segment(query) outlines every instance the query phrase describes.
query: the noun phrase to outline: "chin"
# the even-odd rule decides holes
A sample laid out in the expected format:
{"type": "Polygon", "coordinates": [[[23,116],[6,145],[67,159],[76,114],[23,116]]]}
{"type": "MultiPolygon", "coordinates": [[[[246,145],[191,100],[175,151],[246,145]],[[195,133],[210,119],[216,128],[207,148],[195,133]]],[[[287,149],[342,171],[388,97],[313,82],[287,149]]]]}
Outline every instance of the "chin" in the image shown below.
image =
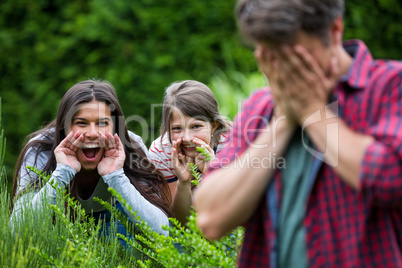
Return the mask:
{"type": "Polygon", "coordinates": [[[92,171],[96,169],[97,169],[97,164],[95,164],[85,165],[81,164],[81,169],[87,171],[92,171]]]}
{"type": "Polygon", "coordinates": [[[197,153],[195,152],[184,152],[184,155],[191,158],[195,158],[197,155],[197,153]]]}

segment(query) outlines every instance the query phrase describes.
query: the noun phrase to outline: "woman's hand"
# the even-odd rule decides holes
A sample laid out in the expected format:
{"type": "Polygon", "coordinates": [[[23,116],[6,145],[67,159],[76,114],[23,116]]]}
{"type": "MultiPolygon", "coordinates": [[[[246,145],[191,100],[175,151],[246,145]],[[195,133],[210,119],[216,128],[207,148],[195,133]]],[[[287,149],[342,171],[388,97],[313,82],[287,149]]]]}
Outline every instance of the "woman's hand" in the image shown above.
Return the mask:
{"type": "MultiPolygon", "coordinates": [[[[209,165],[207,164],[210,163],[206,161],[206,157],[202,154],[200,153],[196,156],[194,161],[197,167],[202,173],[206,173],[208,169],[209,165]]],[[[197,138],[195,138],[191,141],[199,146],[196,147],[198,147],[205,148],[207,151],[210,157],[210,162],[215,156],[213,149],[206,143],[202,140],[197,138]]]]}
{"type": "Polygon", "coordinates": [[[192,174],[191,170],[190,163],[194,163],[194,159],[184,155],[181,150],[180,146],[182,141],[183,140],[179,139],[177,140],[172,142],[172,154],[171,158],[172,162],[172,165],[177,176],[180,182],[185,183],[190,183],[192,178],[192,174]]]}
{"type": "Polygon", "coordinates": [[[107,135],[101,134],[101,139],[105,147],[104,155],[102,159],[99,163],[97,167],[98,172],[100,176],[103,176],[119,169],[124,166],[124,162],[126,157],[123,144],[117,134],[113,136],[109,131],[105,134],[107,135]]]}
{"type": "Polygon", "coordinates": [[[78,173],[81,169],[81,165],[76,156],[76,153],[78,149],[81,145],[84,139],[84,136],[78,130],[75,134],[71,131],[67,136],[66,138],[62,140],[60,144],[55,148],[54,152],[57,164],[63,164],[67,165],[71,167],[78,173]]]}

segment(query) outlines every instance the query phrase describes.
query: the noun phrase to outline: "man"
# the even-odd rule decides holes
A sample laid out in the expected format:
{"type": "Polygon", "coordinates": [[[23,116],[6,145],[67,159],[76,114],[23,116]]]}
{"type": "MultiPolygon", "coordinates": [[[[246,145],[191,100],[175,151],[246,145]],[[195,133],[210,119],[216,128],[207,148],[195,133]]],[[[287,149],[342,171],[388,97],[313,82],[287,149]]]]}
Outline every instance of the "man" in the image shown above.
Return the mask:
{"type": "Polygon", "coordinates": [[[255,92],[243,105],[242,111],[236,118],[226,149],[222,151],[211,165],[211,169],[195,193],[195,205],[198,211],[198,223],[207,238],[217,239],[239,225],[245,225],[246,232],[239,263],[243,267],[402,267],[402,131],[398,129],[402,124],[402,64],[394,61],[374,61],[364,43],[358,39],[342,43],[344,4],[342,0],[240,0],[237,9],[237,16],[242,34],[255,45],[255,56],[260,68],[269,80],[270,88],[255,92]],[[284,166],[275,165],[275,160],[284,157],[284,166]]]}

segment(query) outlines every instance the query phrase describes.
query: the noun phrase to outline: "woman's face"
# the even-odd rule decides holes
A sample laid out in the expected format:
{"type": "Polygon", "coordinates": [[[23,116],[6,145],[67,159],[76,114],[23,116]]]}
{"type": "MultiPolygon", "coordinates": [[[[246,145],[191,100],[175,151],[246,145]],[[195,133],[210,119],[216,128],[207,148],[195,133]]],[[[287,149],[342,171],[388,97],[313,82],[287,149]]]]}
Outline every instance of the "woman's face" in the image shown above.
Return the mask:
{"type": "Polygon", "coordinates": [[[215,129],[211,123],[204,121],[185,115],[178,111],[173,111],[172,116],[170,123],[170,137],[172,141],[182,140],[181,145],[181,151],[187,156],[194,158],[198,153],[196,149],[197,145],[193,141],[194,138],[197,138],[203,141],[208,145],[212,146],[212,134],[215,129]]]}
{"type": "Polygon", "coordinates": [[[100,134],[106,134],[108,131],[113,134],[113,122],[111,116],[111,112],[108,106],[105,102],[94,101],[82,104],[81,104],[78,111],[74,116],[72,120],[72,130],[75,134],[78,130],[84,135],[84,139],[81,148],[78,149],[76,153],[77,158],[81,164],[83,170],[92,170],[96,169],[98,164],[102,158],[104,153],[104,149],[101,145],[100,140],[100,134]]]}

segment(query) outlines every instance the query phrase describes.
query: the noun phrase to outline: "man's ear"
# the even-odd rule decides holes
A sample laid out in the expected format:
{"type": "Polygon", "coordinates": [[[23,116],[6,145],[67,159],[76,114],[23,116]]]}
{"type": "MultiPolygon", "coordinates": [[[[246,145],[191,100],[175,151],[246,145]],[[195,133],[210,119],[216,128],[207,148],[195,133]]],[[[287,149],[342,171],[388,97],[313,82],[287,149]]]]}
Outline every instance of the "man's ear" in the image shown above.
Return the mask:
{"type": "Polygon", "coordinates": [[[330,42],[335,46],[342,45],[343,35],[343,20],[341,17],[337,17],[334,21],[331,27],[330,32],[330,42]]]}

